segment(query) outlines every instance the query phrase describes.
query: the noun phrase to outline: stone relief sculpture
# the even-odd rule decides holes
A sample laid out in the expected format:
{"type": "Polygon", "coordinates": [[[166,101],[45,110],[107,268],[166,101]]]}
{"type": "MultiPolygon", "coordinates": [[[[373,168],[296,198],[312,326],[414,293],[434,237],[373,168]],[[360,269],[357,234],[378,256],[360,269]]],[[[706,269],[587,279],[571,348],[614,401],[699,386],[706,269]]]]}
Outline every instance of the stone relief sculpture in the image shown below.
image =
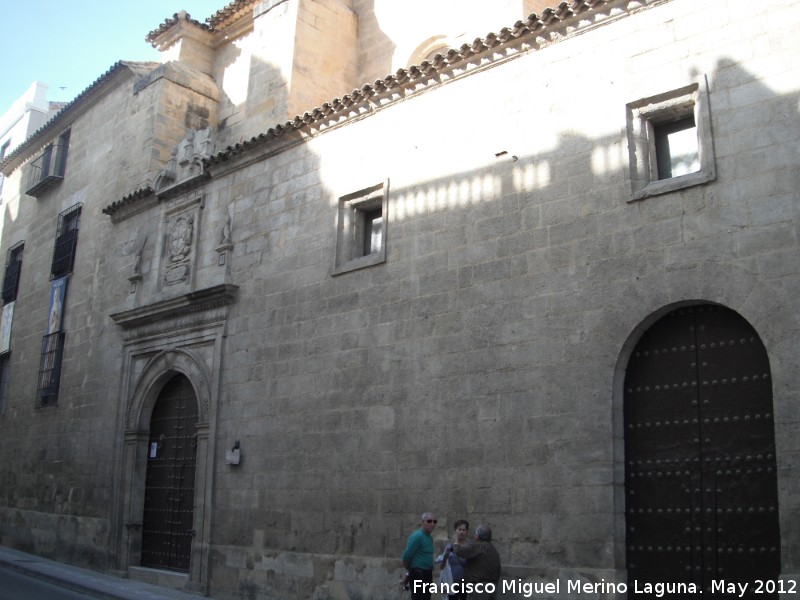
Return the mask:
{"type": "Polygon", "coordinates": [[[164,284],[170,285],[182,282],[188,278],[190,266],[189,261],[189,256],[192,250],[192,244],[194,236],[194,217],[184,214],[175,217],[169,224],[166,243],[167,259],[164,275],[164,284]]]}
{"type": "Polygon", "coordinates": [[[177,173],[177,152],[178,146],[173,146],[171,153],[170,158],[165,168],[158,172],[154,180],[153,189],[157,191],[165,188],[176,181],[177,173]]]}
{"type": "Polygon", "coordinates": [[[202,165],[203,160],[210,157],[214,149],[211,127],[199,130],[189,130],[184,138],[172,148],[169,160],[165,168],[159,171],[154,179],[153,188],[157,192],[196,176],[202,174],[203,170],[202,165]]]}
{"type": "Polygon", "coordinates": [[[191,244],[193,236],[193,218],[181,216],[174,220],[171,227],[169,243],[170,258],[170,262],[177,262],[181,261],[187,256],[191,249],[191,244]]]}

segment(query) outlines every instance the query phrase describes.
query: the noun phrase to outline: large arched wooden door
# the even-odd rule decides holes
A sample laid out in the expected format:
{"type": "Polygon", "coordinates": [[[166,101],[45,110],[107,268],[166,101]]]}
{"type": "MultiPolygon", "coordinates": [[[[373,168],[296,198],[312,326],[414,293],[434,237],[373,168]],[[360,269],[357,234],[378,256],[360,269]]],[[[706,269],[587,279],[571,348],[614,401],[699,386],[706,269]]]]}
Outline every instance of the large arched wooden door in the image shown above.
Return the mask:
{"type": "Polygon", "coordinates": [[[718,595],[720,582],[750,582],[746,595],[755,593],[753,581],[778,578],[780,565],[780,546],[771,380],[767,352],[755,330],[736,312],[713,304],[677,309],[654,324],[634,348],[626,373],[624,399],[626,478],[626,551],[630,595],[634,581],[656,583],[679,582],[696,584],[706,598],[718,595]]]}
{"type": "Polygon", "coordinates": [[[197,441],[196,426],[198,415],[196,395],[189,380],[184,375],[176,375],[166,383],[154,405],[150,425],[142,533],[141,566],[180,571],[189,571],[193,528],[193,513],[195,470],[197,441]]]}

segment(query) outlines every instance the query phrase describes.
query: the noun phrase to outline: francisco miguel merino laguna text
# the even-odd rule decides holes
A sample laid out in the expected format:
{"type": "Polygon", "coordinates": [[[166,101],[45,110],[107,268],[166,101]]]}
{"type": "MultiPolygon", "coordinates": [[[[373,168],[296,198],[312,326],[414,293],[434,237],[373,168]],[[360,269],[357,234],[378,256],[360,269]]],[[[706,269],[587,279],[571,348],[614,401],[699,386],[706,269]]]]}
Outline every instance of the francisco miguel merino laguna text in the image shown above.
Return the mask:
{"type": "MultiPolygon", "coordinates": [[[[562,580],[546,582],[527,582],[520,580],[504,580],[498,584],[485,583],[456,582],[451,584],[443,583],[426,583],[414,581],[413,592],[429,592],[433,594],[450,594],[493,593],[499,590],[502,593],[518,594],[526,598],[541,594],[560,594],[562,590],[562,580]]],[[[630,588],[633,593],[651,595],[660,598],[668,594],[693,594],[701,592],[700,587],[692,583],[665,582],[661,583],[641,582],[634,580],[630,587],[628,583],[614,582],[607,582],[602,578],[599,583],[576,579],[566,581],[563,591],[568,594],[625,594],[630,588]]]]}

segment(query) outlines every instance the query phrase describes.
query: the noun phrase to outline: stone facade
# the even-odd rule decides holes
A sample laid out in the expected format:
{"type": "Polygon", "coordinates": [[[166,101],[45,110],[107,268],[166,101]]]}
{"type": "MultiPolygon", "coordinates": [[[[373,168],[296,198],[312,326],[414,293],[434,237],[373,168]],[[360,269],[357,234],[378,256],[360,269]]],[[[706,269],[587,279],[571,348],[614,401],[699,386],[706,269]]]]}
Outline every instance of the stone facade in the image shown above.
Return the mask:
{"type": "MultiPolygon", "coordinates": [[[[426,21],[424,7],[412,15],[419,28],[385,22],[395,2],[297,0],[237,1],[202,26],[181,15],[150,35],[168,59],[162,66],[119,64],[1,164],[5,181],[2,249],[24,241],[24,256],[3,380],[0,465],[0,543],[67,561],[228,598],[298,599],[399,598],[400,554],[423,509],[437,513],[439,548],[457,518],[492,524],[508,582],[626,582],[625,377],[634,348],[655,322],[676,309],[709,305],[727,306],[753,326],[769,357],[779,512],[779,575],[788,582],[800,575],[798,421],[797,339],[800,332],[797,221],[800,64],[793,50],[800,3],[669,0],[575,2],[550,10],[530,2],[497,2],[497,24],[480,12],[465,16],[452,1],[453,20],[426,21]],[[192,382],[197,408],[189,572],[145,569],[141,561],[153,408],[167,382],[178,373],[192,382]],[[47,321],[52,247],[58,215],[82,202],[79,238],[64,307],[65,340],[57,403],[37,407],[37,373],[47,321]],[[697,171],[664,179],[652,178],[648,129],[675,114],[692,117],[699,142],[697,171]],[[31,159],[68,127],[71,132],[64,180],[35,198],[25,194],[31,159]],[[456,52],[428,58],[439,40],[469,40],[456,52]]],[[[573,596],[623,596],[608,588],[573,596]]],[[[524,597],[519,587],[500,597],[524,597]]]]}

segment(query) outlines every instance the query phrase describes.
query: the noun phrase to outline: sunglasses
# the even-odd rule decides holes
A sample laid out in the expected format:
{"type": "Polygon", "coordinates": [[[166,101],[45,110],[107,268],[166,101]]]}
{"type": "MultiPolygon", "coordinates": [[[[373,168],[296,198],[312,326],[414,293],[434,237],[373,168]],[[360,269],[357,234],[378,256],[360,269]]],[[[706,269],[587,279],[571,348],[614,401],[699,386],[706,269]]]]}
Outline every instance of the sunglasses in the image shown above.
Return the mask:
{"type": "Polygon", "coordinates": [[[437,524],[438,522],[438,520],[433,519],[430,519],[426,520],[426,523],[433,524],[437,524]]]}

